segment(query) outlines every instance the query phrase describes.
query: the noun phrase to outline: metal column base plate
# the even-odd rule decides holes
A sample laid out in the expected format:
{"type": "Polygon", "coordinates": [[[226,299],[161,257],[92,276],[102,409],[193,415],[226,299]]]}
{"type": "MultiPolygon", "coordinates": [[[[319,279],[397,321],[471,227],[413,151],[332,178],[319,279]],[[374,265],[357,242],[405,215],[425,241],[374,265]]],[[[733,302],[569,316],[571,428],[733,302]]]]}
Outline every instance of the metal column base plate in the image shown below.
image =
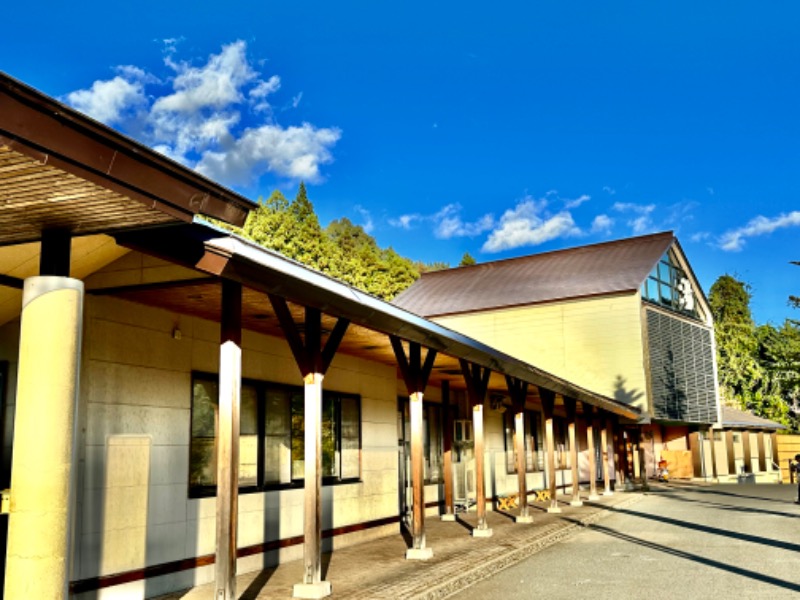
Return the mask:
{"type": "Polygon", "coordinates": [[[432,548],[427,547],[425,548],[418,548],[420,549],[411,548],[407,549],[405,557],[408,560],[427,560],[433,557],[433,552],[432,548]]]}
{"type": "Polygon", "coordinates": [[[296,598],[309,599],[314,600],[324,598],[331,595],[332,592],[331,583],[326,581],[315,583],[305,583],[295,584],[293,587],[293,597],[296,598]]]}

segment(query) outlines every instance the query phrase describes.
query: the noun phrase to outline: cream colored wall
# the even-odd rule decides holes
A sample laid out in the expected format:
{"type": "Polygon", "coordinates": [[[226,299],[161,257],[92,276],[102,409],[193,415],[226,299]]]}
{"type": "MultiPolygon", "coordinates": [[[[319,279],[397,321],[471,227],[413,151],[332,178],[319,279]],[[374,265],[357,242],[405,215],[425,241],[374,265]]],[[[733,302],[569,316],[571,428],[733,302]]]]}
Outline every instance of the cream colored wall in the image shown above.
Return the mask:
{"type": "MultiPolygon", "coordinates": [[[[215,525],[215,498],[188,499],[188,477],[192,370],[218,372],[219,324],[102,296],[87,296],[82,382],[81,471],[74,580],[214,553],[215,525]],[[181,331],[180,340],[172,336],[175,328],[181,331]]],[[[362,482],[322,488],[323,528],[337,527],[397,515],[397,463],[395,370],[380,364],[339,354],[333,361],[323,388],[360,395],[362,415],[362,482]]],[[[303,489],[241,494],[239,508],[239,546],[249,546],[266,541],[302,535],[303,489]]],[[[243,377],[301,386],[300,374],[284,340],[244,331],[243,340],[243,377]]],[[[213,566],[111,588],[107,592],[143,597],[212,580],[213,566]]],[[[337,545],[396,530],[389,526],[334,540],[337,545]]],[[[263,568],[264,558],[260,555],[239,560],[240,571],[263,568]]],[[[282,550],[280,560],[301,557],[301,545],[282,550]]]]}
{"type": "Polygon", "coordinates": [[[511,355],[593,391],[638,406],[646,407],[646,385],[641,320],[641,303],[638,293],[604,298],[597,298],[487,311],[475,314],[439,317],[435,319],[440,324],[470,336],[511,355]]]}

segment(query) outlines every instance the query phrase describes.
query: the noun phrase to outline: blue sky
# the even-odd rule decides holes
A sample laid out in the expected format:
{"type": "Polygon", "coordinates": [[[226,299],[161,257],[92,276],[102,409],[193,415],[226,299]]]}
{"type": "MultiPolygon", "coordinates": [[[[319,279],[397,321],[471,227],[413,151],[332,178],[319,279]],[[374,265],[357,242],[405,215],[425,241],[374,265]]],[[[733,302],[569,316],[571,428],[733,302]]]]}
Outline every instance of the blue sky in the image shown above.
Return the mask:
{"type": "Polygon", "coordinates": [[[465,251],[484,261],[674,229],[706,291],[720,274],[730,273],[752,285],[755,320],[777,323],[800,314],[786,305],[789,293],[800,295],[800,250],[800,46],[797,40],[800,6],[795,2],[518,2],[301,2],[169,2],[40,4],[35,11],[16,2],[4,9],[4,47],[0,70],[78,108],[254,199],[278,187],[291,196],[302,178],[324,224],[343,215],[366,227],[379,241],[416,260],[458,262],[465,251]]]}

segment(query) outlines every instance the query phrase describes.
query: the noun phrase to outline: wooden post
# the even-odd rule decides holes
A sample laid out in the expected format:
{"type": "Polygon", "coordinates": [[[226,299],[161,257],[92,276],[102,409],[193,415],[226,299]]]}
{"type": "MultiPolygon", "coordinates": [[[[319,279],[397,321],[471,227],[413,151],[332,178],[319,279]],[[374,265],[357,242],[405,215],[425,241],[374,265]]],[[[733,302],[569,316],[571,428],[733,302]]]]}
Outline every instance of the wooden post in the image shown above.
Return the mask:
{"type": "Polygon", "coordinates": [[[411,469],[413,506],[412,507],[412,547],[406,550],[406,559],[427,560],[433,556],[433,550],[426,545],[425,528],[423,421],[423,396],[437,352],[429,348],[423,363],[421,355],[421,346],[414,342],[409,342],[409,352],[407,357],[400,338],[389,336],[399,368],[409,394],[409,411],[411,431],[411,469]]]}
{"type": "Polygon", "coordinates": [[[542,402],[543,414],[545,421],[547,478],[550,496],[550,505],[547,509],[549,513],[558,513],[562,510],[558,505],[556,494],[557,495],[555,469],[555,449],[553,416],[555,400],[555,393],[540,387],[539,394],[542,402]]]}
{"type": "Polygon", "coordinates": [[[493,532],[488,526],[486,520],[486,508],[484,450],[484,405],[490,374],[490,370],[477,365],[470,365],[466,360],[460,360],[461,368],[467,388],[467,394],[472,408],[474,441],[476,490],[476,507],[477,525],[472,531],[473,537],[490,537],[493,532]]]}
{"type": "Polygon", "coordinates": [[[726,431],[726,450],[728,466],[728,475],[737,475],[735,464],[735,450],[733,436],[733,431],[726,431]]]}
{"type": "Polygon", "coordinates": [[[409,400],[409,409],[411,432],[411,467],[413,511],[412,516],[412,549],[417,550],[425,549],[426,545],[424,521],[425,517],[424,482],[423,411],[423,392],[418,391],[411,394],[409,400]]]}
{"type": "Polygon", "coordinates": [[[595,428],[594,407],[584,404],[584,410],[589,412],[586,416],[586,421],[587,427],[586,431],[588,452],[589,456],[589,477],[590,487],[588,500],[595,500],[600,499],[597,490],[597,470],[596,453],[595,428]]]}
{"type": "Polygon", "coordinates": [[[317,308],[305,307],[304,340],[300,333],[300,329],[294,321],[284,298],[270,294],[269,298],[287,342],[298,366],[304,382],[304,515],[303,582],[293,585],[293,597],[315,599],[326,597],[333,592],[330,582],[322,580],[321,537],[322,509],[321,503],[322,465],[322,385],[324,377],[349,326],[348,319],[338,319],[323,346],[322,337],[321,313],[317,308]]]}
{"type": "Polygon", "coordinates": [[[215,599],[232,600],[236,598],[236,569],[237,547],[240,411],[241,379],[241,321],[242,289],[239,283],[222,279],[222,305],[220,351],[217,468],[216,553],[215,566],[215,599]]]}
{"type": "Polygon", "coordinates": [[[533,522],[527,499],[527,486],[526,473],[527,469],[525,453],[525,433],[524,429],[525,407],[528,385],[527,383],[506,375],[507,386],[512,399],[512,403],[515,412],[514,421],[515,432],[514,436],[518,485],[518,493],[519,513],[515,520],[519,523],[529,523],[533,522]]]}
{"type": "Polygon", "coordinates": [[[627,481],[628,477],[627,443],[625,433],[622,427],[616,426],[616,447],[615,462],[616,482],[619,489],[626,490],[628,483],[627,481]]]}
{"type": "Polygon", "coordinates": [[[775,465],[779,465],[779,456],[778,449],[777,436],[776,432],[771,432],[770,437],[771,443],[772,461],[775,465]]]}
{"type": "Polygon", "coordinates": [[[577,428],[578,424],[577,413],[577,402],[571,398],[563,397],[564,404],[567,415],[568,425],[568,433],[570,449],[570,458],[572,491],[571,506],[582,506],[584,502],[580,499],[579,480],[578,457],[578,449],[577,428]]]}
{"type": "Polygon", "coordinates": [[[455,515],[452,462],[453,428],[453,422],[452,407],[450,403],[449,381],[443,380],[441,386],[442,402],[444,415],[443,424],[444,429],[443,434],[444,451],[443,458],[444,482],[444,513],[441,518],[442,521],[456,521],[455,515]]]}
{"type": "Polygon", "coordinates": [[[718,482],[718,476],[716,458],[716,445],[714,437],[714,430],[710,426],[707,431],[708,438],[710,442],[711,457],[712,467],[712,482],[718,482]]]}
{"type": "Polygon", "coordinates": [[[609,457],[609,441],[613,442],[613,428],[611,418],[606,418],[605,427],[601,429],[601,440],[603,467],[604,489],[603,495],[608,496],[614,495],[612,494],[609,459],[614,457],[613,448],[609,457]]]}
{"type": "Polygon", "coordinates": [[[765,451],[764,431],[759,431],[757,435],[758,462],[759,472],[767,472],[767,465],[765,451]]]}
{"type": "Polygon", "coordinates": [[[752,473],[751,445],[750,442],[750,431],[744,430],[742,434],[744,457],[744,471],[746,475],[752,473]]]}

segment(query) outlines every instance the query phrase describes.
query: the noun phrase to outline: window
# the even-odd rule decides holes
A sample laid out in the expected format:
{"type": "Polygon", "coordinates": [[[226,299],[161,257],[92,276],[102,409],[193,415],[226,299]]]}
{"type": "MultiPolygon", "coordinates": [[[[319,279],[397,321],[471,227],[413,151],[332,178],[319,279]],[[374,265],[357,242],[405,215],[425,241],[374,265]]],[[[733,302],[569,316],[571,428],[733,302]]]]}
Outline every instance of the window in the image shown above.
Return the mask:
{"type": "MultiPolygon", "coordinates": [[[[541,413],[537,412],[525,411],[523,419],[524,429],[524,444],[526,460],[526,472],[532,472],[544,470],[544,451],[542,421],[541,413]]],[[[514,442],[515,432],[515,426],[514,415],[512,411],[505,411],[504,416],[505,440],[507,473],[516,473],[516,454],[514,442]]]]}
{"type": "MultiPolygon", "coordinates": [[[[423,402],[423,442],[424,464],[424,479],[426,483],[443,482],[443,411],[441,405],[423,402]]],[[[411,435],[409,408],[409,402],[407,398],[398,398],[403,415],[403,430],[402,434],[404,442],[410,445],[411,435]]]]}
{"type": "MultiPolygon", "coordinates": [[[[242,492],[300,485],[304,477],[304,397],[302,388],[261,382],[243,381],[241,391],[240,426],[239,485],[242,492]]],[[[360,473],[360,399],[356,396],[340,394],[324,391],[322,403],[322,474],[324,483],[331,483],[358,480],[360,473]]],[[[192,496],[213,495],[216,491],[218,412],[218,379],[215,375],[195,374],[193,378],[193,391],[191,427],[189,488],[192,496]]]]}
{"type": "Polygon", "coordinates": [[[668,251],[653,269],[643,285],[641,292],[643,298],[648,301],[684,314],[694,317],[698,317],[694,292],[690,282],[685,272],[679,265],[672,251],[668,251]]]}

